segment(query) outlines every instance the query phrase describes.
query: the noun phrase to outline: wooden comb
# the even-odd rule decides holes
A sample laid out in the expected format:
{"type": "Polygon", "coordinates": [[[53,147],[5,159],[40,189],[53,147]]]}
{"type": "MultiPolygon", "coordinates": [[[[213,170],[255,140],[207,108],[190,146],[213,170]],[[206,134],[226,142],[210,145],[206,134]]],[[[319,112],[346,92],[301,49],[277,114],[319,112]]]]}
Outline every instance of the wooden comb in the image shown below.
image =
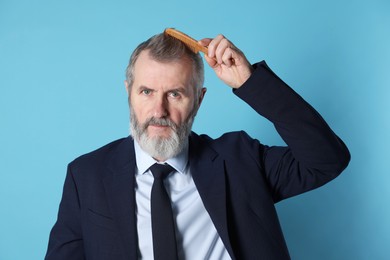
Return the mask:
{"type": "Polygon", "coordinates": [[[198,53],[200,51],[207,55],[208,51],[207,47],[200,45],[196,40],[185,34],[173,28],[169,28],[165,29],[164,33],[173,37],[179,40],[188,46],[194,53],[198,53]]]}

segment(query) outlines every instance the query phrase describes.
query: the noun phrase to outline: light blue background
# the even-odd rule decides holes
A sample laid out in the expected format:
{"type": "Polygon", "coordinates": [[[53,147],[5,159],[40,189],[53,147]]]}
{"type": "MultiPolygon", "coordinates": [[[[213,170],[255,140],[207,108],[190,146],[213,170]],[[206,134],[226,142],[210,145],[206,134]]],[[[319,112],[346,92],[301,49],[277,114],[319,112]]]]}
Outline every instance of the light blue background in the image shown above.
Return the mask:
{"type": "MultiPolygon", "coordinates": [[[[168,27],[175,27],[198,39],[223,33],[245,52],[251,63],[265,59],[275,72],[315,107],[347,144],[352,154],[352,161],[346,171],[334,181],[315,191],[281,202],[277,206],[287,242],[293,259],[390,259],[390,180],[388,167],[390,140],[389,100],[390,94],[390,2],[386,0],[356,1],[329,0],[325,1],[258,1],[199,0],[195,1],[96,1],[89,0],[67,1],[0,0],[0,256],[0,260],[29,259],[42,259],[46,250],[49,232],[56,218],[67,163],[76,157],[128,134],[128,113],[126,93],[123,84],[125,68],[130,54],[137,44],[168,27]]],[[[251,111],[248,106],[235,97],[207,67],[206,74],[207,95],[194,126],[196,131],[216,137],[226,131],[243,129],[266,144],[283,144],[271,124],[251,111]]]]}

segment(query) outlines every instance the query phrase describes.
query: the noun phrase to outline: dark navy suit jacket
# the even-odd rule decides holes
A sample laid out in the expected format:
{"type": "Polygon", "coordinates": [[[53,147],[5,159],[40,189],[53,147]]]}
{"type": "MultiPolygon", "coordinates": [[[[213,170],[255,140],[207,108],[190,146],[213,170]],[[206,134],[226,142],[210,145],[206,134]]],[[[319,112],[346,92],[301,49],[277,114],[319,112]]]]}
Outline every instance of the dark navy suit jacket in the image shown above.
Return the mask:
{"type": "MultiPolygon", "coordinates": [[[[204,204],[226,248],[233,259],[290,259],[283,236],[274,205],[277,201],[317,188],[339,175],[348,164],[350,157],[348,150],[344,144],[333,132],[318,113],[269,69],[265,63],[261,62],[255,65],[255,71],[245,84],[233,92],[260,114],[271,121],[288,146],[284,147],[267,146],[252,138],[244,132],[230,132],[216,139],[192,133],[190,137],[189,159],[194,181],[204,204]]],[[[128,137],[111,143],[95,151],[80,157],[69,164],[57,221],[51,232],[46,259],[137,259],[137,237],[134,188],[136,164],[132,137],[128,137]]]]}

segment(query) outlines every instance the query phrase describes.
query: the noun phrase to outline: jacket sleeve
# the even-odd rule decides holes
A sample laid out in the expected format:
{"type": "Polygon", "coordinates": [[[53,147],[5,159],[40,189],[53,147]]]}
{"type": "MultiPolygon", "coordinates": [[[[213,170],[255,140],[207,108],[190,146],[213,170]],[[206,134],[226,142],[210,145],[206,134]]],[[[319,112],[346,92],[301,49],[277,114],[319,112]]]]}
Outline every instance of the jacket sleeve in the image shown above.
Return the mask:
{"type": "Polygon", "coordinates": [[[78,260],[85,259],[84,252],[80,220],[80,203],[76,184],[70,167],[69,165],[64,185],[63,194],[59,209],[57,221],[53,227],[50,235],[47,253],[45,259],[48,260],[62,260],[60,259],[69,260],[67,259],[78,260]]]}
{"type": "Polygon", "coordinates": [[[350,157],[349,151],[342,141],[330,128],[318,112],[276,75],[271,70],[264,61],[254,65],[255,70],[249,79],[239,88],[234,90],[235,94],[246,102],[257,112],[272,122],[280,135],[288,147],[265,146],[260,159],[275,202],[307,191],[318,187],[333,179],[341,173],[349,163],[350,157]]]}

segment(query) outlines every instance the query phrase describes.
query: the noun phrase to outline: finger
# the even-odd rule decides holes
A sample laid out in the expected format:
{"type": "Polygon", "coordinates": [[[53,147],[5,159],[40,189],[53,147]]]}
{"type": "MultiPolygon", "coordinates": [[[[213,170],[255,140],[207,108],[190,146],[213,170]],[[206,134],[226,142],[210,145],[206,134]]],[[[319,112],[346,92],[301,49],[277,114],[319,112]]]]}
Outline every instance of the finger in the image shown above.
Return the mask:
{"type": "Polygon", "coordinates": [[[210,43],[212,40],[211,38],[206,38],[199,40],[198,43],[203,46],[207,47],[210,43]]]}
{"type": "Polygon", "coordinates": [[[231,42],[225,38],[221,40],[217,47],[215,51],[215,56],[218,62],[218,63],[222,64],[223,62],[223,58],[225,54],[225,52],[229,52],[225,55],[231,55],[231,52],[230,47],[232,46],[231,42]]]}
{"type": "Polygon", "coordinates": [[[210,58],[208,55],[204,55],[204,57],[206,61],[209,65],[211,68],[215,68],[218,64],[216,60],[214,58],[210,58]]]}
{"type": "Polygon", "coordinates": [[[221,59],[222,59],[222,63],[226,65],[227,67],[231,67],[234,63],[234,57],[235,55],[233,49],[229,47],[227,47],[224,52],[221,59]]]}
{"type": "Polygon", "coordinates": [[[208,55],[211,59],[212,58],[215,56],[216,50],[219,44],[224,38],[225,37],[221,34],[219,34],[213,39],[211,41],[208,46],[208,55]]]}

